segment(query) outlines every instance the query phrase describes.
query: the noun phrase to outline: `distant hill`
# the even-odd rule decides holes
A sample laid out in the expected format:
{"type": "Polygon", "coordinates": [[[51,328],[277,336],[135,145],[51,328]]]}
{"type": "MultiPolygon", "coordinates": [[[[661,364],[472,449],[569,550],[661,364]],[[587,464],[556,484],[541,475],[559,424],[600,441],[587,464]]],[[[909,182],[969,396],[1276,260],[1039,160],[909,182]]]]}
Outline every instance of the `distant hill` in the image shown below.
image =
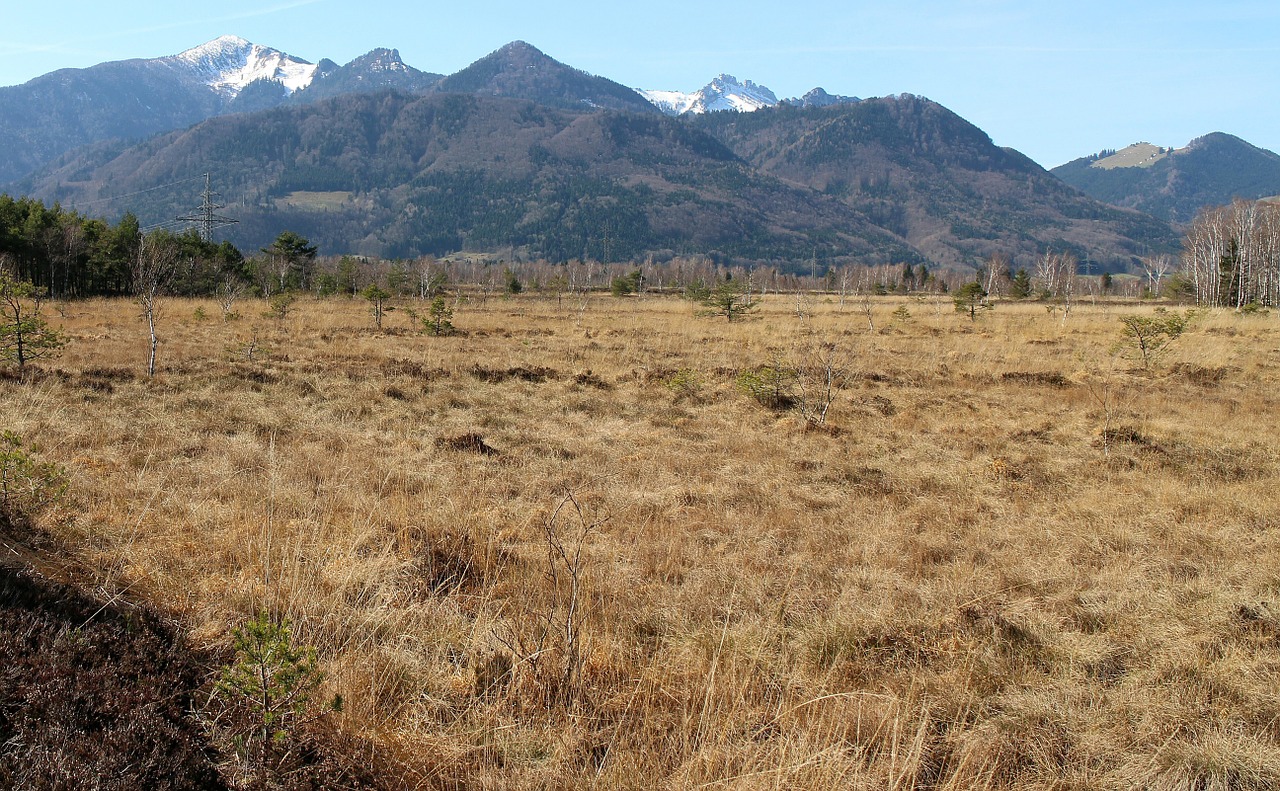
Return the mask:
{"type": "Polygon", "coordinates": [[[64,70],[41,76],[23,85],[0,89],[0,183],[11,182],[68,150],[100,140],[115,138],[138,139],[159,132],[192,124],[218,113],[224,105],[224,99],[213,92],[164,70],[151,69],[139,61],[124,61],[82,70],[64,70]]]}
{"type": "Polygon", "coordinates": [[[604,78],[591,75],[558,62],[525,42],[517,41],[506,45],[436,84],[435,90],[444,93],[461,93],[482,96],[527,99],[545,106],[575,110],[590,109],[624,110],[639,113],[654,113],[658,110],[635,90],[604,78]]]}
{"type": "Polygon", "coordinates": [[[236,202],[225,211],[241,220],[228,237],[245,250],[265,246],[283,227],[301,232],[326,251],[400,257],[465,250],[513,249],[557,261],[584,256],[621,261],[648,254],[706,253],[759,262],[805,261],[813,254],[881,263],[924,260],[917,251],[837,199],[757,172],[707,133],[658,114],[573,111],[542,106],[529,101],[454,94],[410,95],[381,93],[343,96],[313,104],[211,119],[185,131],[169,133],[132,147],[105,144],[70,155],[22,185],[31,195],[70,206],[129,194],[114,210],[136,210],[144,224],[163,221],[194,200],[192,186],[163,187],[213,167],[221,193],[236,202]]]}
{"type": "Polygon", "coordinates": [[[1114,205],[1137,209],[1174,223],[1188,224],[1202,207],[1226,204],[1237,197],[1251,199],[1280,195],[1280,155],[1254,146],[1234,136],[1218,132],[1194,140],[1185,148],[1173,150],[1140,143],[1121,150],[1078,159],[1053,169],[1052,173],[1065,182],[1093,197],[1114,205]]]}
{"type": "Polygon", "coordinates": [[[1176,249],[1177,239],[1167,224],[1140,213],[1111,207],[1069,188],[1024,155],[994,145],[987,134],[940,105],[923,98],[905,95],[811,109],[783,106],[751,113],[713,113],[700,116],[693,122],[764,173],[817,190],[839,200],[905,240],[930,259],[951,264],[969,264],[1001,251],[1027,262],[1046,248],[1073,251],[1084,261],[1120,270],[1145,251],[1176,249]]]}

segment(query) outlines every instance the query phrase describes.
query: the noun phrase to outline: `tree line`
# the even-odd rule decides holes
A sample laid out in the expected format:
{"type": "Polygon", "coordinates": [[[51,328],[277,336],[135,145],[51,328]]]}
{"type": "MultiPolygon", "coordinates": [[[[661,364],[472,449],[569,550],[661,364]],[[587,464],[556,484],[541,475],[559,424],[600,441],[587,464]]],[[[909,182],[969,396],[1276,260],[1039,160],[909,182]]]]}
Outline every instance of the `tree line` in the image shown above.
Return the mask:
{"type": "MultiPolygon", "coordinates": [[[[350,256],[319,258],[317,247],[297,232],[282,231],[271,245],[247,256],[230,243],[204,241],[194,232],[144,231],[131,213],[114,224],[38,200],[0,195],[0,266],[15,282],[26,282],[50,299],[68,299],[136,294],[133,270],[143,250],[170,250],[174,266],[164,285],[166,293],[182,296],[214,296],[232,285],[265,297],[285,291],[311,291],[319,295],[354,292],[368,284],[381,282],[394,294],[424,296],[439,289],[441,283],[465,284],[489,291],[506,290],[513,278],[538,290],[609,289],[614,278],[627,275],[638,265],[645,273],[645,283],[655,289],[681,290],[697,277],[709,282],[732,271],[743,277],[750,268],[763,290],[817,289],[850,292],[860,288],[878,291],[944,289],[947,285],[920,264],[918,281],[909,263],[906,278],[899,278],[900,268],[886,265],[872,267],[809,265],[751,267],[733,263],[724,255],[672,255],[665,261],[634,262],[636,235],[624,219],[629,216],[621,205],[580,207],[574,219],[561,216],[569,243],[556,253],[566,262],[518,261],[513,247],[480,263],[474,255],[452,262],[429,255],[410,260],[383,261],[350,256]]],[[[561,195],[562,205],[575,205],[568,195],[561,195]]]]}
{"type": "Polygon", "coordinates": [[[0,264],[17,281],[28,282],[52,298],[62,299],[133,294],[132,269],[146,240],[155,245],[173,249],[177,266],[167,288],[173,293],[183,295],[212,294],[225,279],[248,279],[249,273],[244,256],[232,244],[204,241],[193,231],[180,234],[159,230],[144,234],[135,215],[127,214],[114,225],[101,219],[88,217],[55,204],[49,208],[38,200],[0,195],[0,264]]]}
{"type": "Polygon", "coordinates": [[[1238,199],[1229,205],[1202,210],[1194,220],[1185,238],[1182,257],[1183,273],[1195,295],[1197,304],[1241,309],[1250,305],[1273,306],[1280,304],[1280,205],[1270,202],[1238,199]]]}
{"type": "MultiPolygon", "coordinates": [[[[613,278],[628,274],[637,264],[604,264],[584,258],[561,264],[496,258],[494,267],[469,261],[452,264],[428,255],[412,261],[376,261],[351,257],[318,259],[316,246],[295,232],[283,231],[272,244],[248,258],[232,244],[202,240],[196,232],[142,231],[136,217],[128,213],[115,224],[32,199],[0,195],[0,265],[15,281],[28,283],[53,299],[134,294],[132,270],[145,246],[170,249],[175,265],[166,285],[167,293],[185,296],[214,295],[232,283],[266,296],[283,291],[303,290],[323,293],[355,293],[357,286],[382,281],[395,293],[427,295],[444,282],[485,286],[498,291],[497,281],[515,278],[539,290],[565,281],[581,288],[609,288],[613,278]]],[[[1164,281],[1199,304],[1237,308],[1280,305],[1280,203],[1236,200],[1230,205],[1203,209],[1185,234],[1180,273],[1174,271],[1176,262],[1162,257],[1144,261],[1148,294],[1160,294],[1164,281]]],[[[925,265],[821,266],[812,261],[806,278],[801,264],[790,271],[769,267],[752,267],[751,277],[764,291],[823,290],[840,294],[945,291],[963,284],[968,277],[957,271],[930,272],[925,265]]],[[[977,280],[991,296],[1069,299],[1079,287],[1078,262],[1071,254],[1047,252],[1028,271],[1013,268],[1006,256],[979,263],[977,280]]],[[[706,283],[735,270],[744,276],[748,269],[710,256],[676,256],[664,261],[639,264],[647,285],[676,290],[701,277],[706,283]]],[[[1100,294],[1110,291],[1110,276],[1102,276],[1100,294]]],[[[601,237],[625,249],[625,241],[601,233],[601,237]]]]}

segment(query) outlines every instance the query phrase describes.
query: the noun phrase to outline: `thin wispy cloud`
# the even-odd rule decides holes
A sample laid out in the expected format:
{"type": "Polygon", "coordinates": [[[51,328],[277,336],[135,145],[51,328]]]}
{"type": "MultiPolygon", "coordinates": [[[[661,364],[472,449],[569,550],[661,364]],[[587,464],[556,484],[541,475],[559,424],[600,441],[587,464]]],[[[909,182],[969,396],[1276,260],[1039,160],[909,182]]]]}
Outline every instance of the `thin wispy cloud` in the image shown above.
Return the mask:
{"type": "MultiPolygon", "coordinates": [[[[295,0],[295,1],[264,8],[256,9],[215,17],[196,20],[189,20],[142,27],[114,33],[111,36],[144,34],[169,30],[196,25],[208,25],[266,16],[273,14],[326,2],[328,0],[295,0]]],[[[104,36],[93,39],[109,38],[104,36]]]]}
{"type": "Polygon", "coordinates": [[[9,42],[0,42],[0,55],[44,53],[62,53],[69,54],[90,52],[83,45],[130,36],[143,35],[201,25],[210,25],[261,17],[327,2],[327,0],[295,0],[286,3],[203,19],[191,19],[141,26],[123,30],[115,30],[92,36],[82,37],[53,43],[9,42]]]}
{"type": "MultiPolygon", "coordinates": [[[[664,58],[679,57],[686,60],[690,55],[713,57],[737,57],[751,55],[805,55],[879,53],[929,54],[1102,54],[1151,55],[1222,54],[1223,50],[1219,47],[1192,48],[1180,47],[1127,47],[1004,45],[979,45],[945,46],[915,44],[911,45],[875,45],[805,46],[790,48],[765,48],[668,51],[654,54],[664,58]]],[[[1280,53],[1279,47],[1248,47],[1231,49],[1232,54],[1251,54],[1280,53]]]]}
{"type": "Polygon", "coordinates": [[[28,42],[17,43],[19,42],[0,41],[0,54],[6,55],[13,54],[48,53],[61,53],[69,51],[66,44],[35,44],[28,42]]]}

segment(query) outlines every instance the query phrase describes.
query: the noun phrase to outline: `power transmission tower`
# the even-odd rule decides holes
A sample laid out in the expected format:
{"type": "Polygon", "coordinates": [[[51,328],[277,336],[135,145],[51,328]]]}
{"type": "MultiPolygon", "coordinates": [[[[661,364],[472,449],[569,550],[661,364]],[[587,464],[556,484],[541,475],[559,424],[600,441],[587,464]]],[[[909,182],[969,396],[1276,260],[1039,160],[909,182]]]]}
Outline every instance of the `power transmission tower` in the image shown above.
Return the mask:
{"type": "Polygon", "coordinates": [[[225,205],[215,203],[218,195],[211,191],[210,180],[210,174],[204,174],[205,186],[201,204],[194,215],[182,216],[174,218],[178,221],[196,223],[201,239],[207,242],[211,241],[213,230],[218,227],[222,227],[238,223],[238,220],[218,214],[218,210],[225,208],[225,205]]]}

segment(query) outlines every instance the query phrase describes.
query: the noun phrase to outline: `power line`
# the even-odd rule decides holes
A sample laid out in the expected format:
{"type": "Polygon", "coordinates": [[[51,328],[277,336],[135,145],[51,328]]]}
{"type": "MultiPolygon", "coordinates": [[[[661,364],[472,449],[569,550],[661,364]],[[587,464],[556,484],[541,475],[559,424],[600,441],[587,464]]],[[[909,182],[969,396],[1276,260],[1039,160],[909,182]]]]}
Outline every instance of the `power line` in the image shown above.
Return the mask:
{"type": "Polygon", "coordinates": [[[218,214],[218,210],[225,208],[225,205],[216,203],[217,193],[212,192],[210,184],[210,174],[204,174],[205,184],[201,205],[196,210],[196,214],[174,218],[178,222],[188,222],[196,224],[201,238],[206,242],[212,241],[213,229],[238,223],[238,220],[218,214]]]}
{"type": "Polygon", "coordinates": [[[174,219],[146,226],[139,229],[143,234],[158,230],[172,230],[174,231],[183,230],[189,227],[188,221],[181,221],[174,219]]]}
{"type": "Polygon", "coordinates": [[[203,177],[194,177],[130,193],[111,196],[83,202],[74,203],[70,204],[69,208],[78,211],[81,207],[90,206],[102,203],[109,202],[144,194],[181,185],[198,180],[203,177]]]}

